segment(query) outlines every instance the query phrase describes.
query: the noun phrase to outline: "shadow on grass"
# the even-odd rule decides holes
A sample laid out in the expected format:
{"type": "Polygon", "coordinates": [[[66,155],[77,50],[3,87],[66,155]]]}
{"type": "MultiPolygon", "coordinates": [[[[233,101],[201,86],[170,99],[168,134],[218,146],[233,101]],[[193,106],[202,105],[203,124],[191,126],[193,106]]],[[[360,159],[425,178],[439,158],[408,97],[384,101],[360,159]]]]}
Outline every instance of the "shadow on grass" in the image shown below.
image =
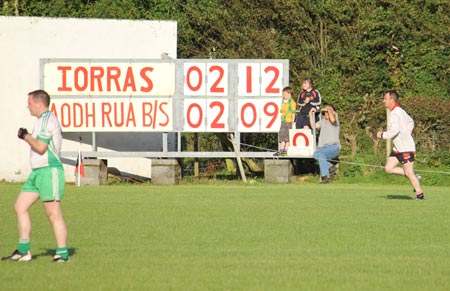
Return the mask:
{"type": "MultiPolygon", "coordinates": [[[[40,257],[48,257],[52,259],[55,254],[55,249],[42,249],[41,248],[42,252],[37,254],[33,254],[33,259],[36,259],[40,257]]],[[[74,248],[69,248],[69,256],[71,257],[76,253],[76,249],[74,248]]]]}
{"type": "Polygon", "coordinates": [[[410,196],[406,195],[394,195],[390,194],[390,195],[383,196],[379,196],[377,197],[382,198],[390,200],[412,200],[414,199],[410,196]]]}

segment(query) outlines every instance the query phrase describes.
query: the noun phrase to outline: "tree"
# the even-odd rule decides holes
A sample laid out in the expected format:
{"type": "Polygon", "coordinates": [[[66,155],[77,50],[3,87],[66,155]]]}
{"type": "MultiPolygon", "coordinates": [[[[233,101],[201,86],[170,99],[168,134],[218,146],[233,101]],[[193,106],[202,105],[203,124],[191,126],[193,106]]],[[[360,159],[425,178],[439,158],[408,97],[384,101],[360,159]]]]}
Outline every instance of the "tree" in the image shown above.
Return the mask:
{"type": "MultiPolygon", "coordinates": [[[[254,1],[250,0],[200,0],[196,1],[178,0],[147,0],[143,1],[127,0],[22,0],[14,2],[2,0],[0,15],[115,18],[162,20],[176,20],[178,24],[178,58],[273,58],[290,60],[290,84],[294,91],[300,91],[301,81],[306,76],[313,78],[324,98],[325,103],[332,103],[341,111],[340,120],[349,145],[345,150],[355,153],[372,141],[366,127],[377,128],[382,122],[379,112],[384,107],[376,101],[386,89],[396,89],[408,100],[434,99],[429,103],[450,101],[450,4],[449,0],[343,0],[313,0],[309,1],[283,0],[254,1]]],[[[434,110],[428,107],[417,117],[421,135],[428,139],[432,133],[425,129],[432,127],[437,135],[444,135],[448,127],[440,123],[433,123],[434,110]]],[[[242,139],[252,141],[256,145],[271,148],[274,140],[245,134],[242,139]]]]}

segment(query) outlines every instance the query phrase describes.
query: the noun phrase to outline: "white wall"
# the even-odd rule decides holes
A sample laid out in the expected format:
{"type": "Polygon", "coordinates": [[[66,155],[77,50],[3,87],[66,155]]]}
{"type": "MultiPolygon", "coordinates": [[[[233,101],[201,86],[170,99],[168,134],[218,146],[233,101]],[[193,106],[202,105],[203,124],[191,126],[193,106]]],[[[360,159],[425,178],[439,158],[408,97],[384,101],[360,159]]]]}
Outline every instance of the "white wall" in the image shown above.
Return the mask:
{"type": "MultiPolygon", "coordinates": [[[[31,130],[36,118],[30,116],[27,106],[27,93],[39,88],[39,58],[94,58],[123,59],[159,59],[164,52],[176,59],[177,37],[177,23],[173,21],[141,21],[119,20],[80,19],[21,17],[0,17],[0,124],[3,135],[2,141],[0,178],[9,181],[23,181],[27,178],[30,171],[29,160],[29,148],[27,144],[17,138],[17,128],[26,127],[31,130]]],[[[108,166],[116,167],[124,171],[143,176],[150,176],[150,161],[142,159],[137,161],[121,158],[123,159],[108,159],[108,166]]],[[[73,135],[68,136],[72,138],[63,140],[63,151],[69,151],[78,150],[79,144],[73,135]]],[[[74,182],[73,166],[65,165],[67,182],[74,182]]],[[[136,144],[145,143],[145,136],[135,139],[136,144]]],[[[82,149],[91,150],[90,145],[84,144],[82,149]]]]}

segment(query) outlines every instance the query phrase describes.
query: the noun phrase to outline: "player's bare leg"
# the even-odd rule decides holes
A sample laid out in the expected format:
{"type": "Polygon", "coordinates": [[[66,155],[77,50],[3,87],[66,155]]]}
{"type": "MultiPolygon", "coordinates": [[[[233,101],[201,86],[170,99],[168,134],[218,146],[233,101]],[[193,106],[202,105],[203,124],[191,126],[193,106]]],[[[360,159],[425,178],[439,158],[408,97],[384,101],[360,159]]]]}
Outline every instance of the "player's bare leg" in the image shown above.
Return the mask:
{"type": "Polygon", "coordinates": [[[399,162],[397,158],[395,157],[388,157],[385,167],[385,170],[387,173],[400,175],[404,176],[405,174],[404,168],[398,167],[399,162]]]}
{"type": "Polygon", "coordinates": [[[19,237],[22,239],[30,239],[31,233],[31,226],[32,228],[31,219],[29,214],[29,210],[34,203],[39,200],[39,194],[32,192],[21,192],[18,197],[15,204],[15,210],[17,218],[18,224],[19,237]]]}
{"type": "Polygon", "coordinates": [[[414,172],[414,162],[407,162],[403,165],[404,167],[405,176],[409,179],[409,180],[414,189],[415,189],[416,195],[418,194],[422,194],[424,192],[423,191],[420,185],[420,182],[414,172]]]}
{"type": "Polygon", "coordinates": [[[67,234],[67,230],[62,214],[60,203],[59,201],[52,201],[50,202],[44,202],[43,204],[49,220],[52,225],[55,237],[57,243],[57,247],[65,247],[66,245],[67,234]]]}
{"type": "Polygon", "coordinates": [[[29,210],[34,203],[39,199],[39,194],[32,192],[20,192],[16,200],[15,206],[15,210],[17,218],[19,237],[19,242],[18,247],[10,256],[2,257],[2,260],[23,261],[32,261],[32,256],[30,250],[31,223],[31,219],[29,214],[29,210]]]}
{"type": "Polygon", "coordinates": [[[48,202],[44,202],[43,204],[49,220],[52,225],[57,245],[56,252],[52,262],[69,262],[69,253],[68,248],[66,243],[67,239],[67,229],[62,215],[61,206],[59,201],[52,201],[48,202]]]}
{"type": "Polygon", "coordinates": [[[283,148],[286,153],[288,149],[290,145],[290,143],[289,142],[285,142],[284,148],[283,148]]]}
{"type": "Polygon", "coordinates": [[[285,148],[286,142],[285,141],[281,141],[279,150],[280,152],[284,150],[285,148]]]}

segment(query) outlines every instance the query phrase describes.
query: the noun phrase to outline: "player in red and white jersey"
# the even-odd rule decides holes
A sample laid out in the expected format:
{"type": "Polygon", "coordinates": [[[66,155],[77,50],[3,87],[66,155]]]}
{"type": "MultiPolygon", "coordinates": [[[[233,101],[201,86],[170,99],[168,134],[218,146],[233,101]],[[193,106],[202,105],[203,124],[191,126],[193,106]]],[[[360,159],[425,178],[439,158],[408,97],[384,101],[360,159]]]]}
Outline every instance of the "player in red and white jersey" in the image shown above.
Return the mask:
{"type": "Polygon", "coordinates": [[[386,162],[385,169],[387,173],[402,175],[407,177],[415,190],[417,200],[423,200],[424,197],[418,176],[414,172],[414,157],[416,150],[415,143],[412,134],[414,123],[413,119],[399,105],[398,101],[399,97],[397,92],[393,90],[385,91],[384,98],[384,106],[390,110],[390,112],[387,131],[377,133],[377,138],[388,139],[392,139],[394,146],[392,151],[386,162]],[[398,166],[400,162],[403,166],[403,168],[398,166]]]}

